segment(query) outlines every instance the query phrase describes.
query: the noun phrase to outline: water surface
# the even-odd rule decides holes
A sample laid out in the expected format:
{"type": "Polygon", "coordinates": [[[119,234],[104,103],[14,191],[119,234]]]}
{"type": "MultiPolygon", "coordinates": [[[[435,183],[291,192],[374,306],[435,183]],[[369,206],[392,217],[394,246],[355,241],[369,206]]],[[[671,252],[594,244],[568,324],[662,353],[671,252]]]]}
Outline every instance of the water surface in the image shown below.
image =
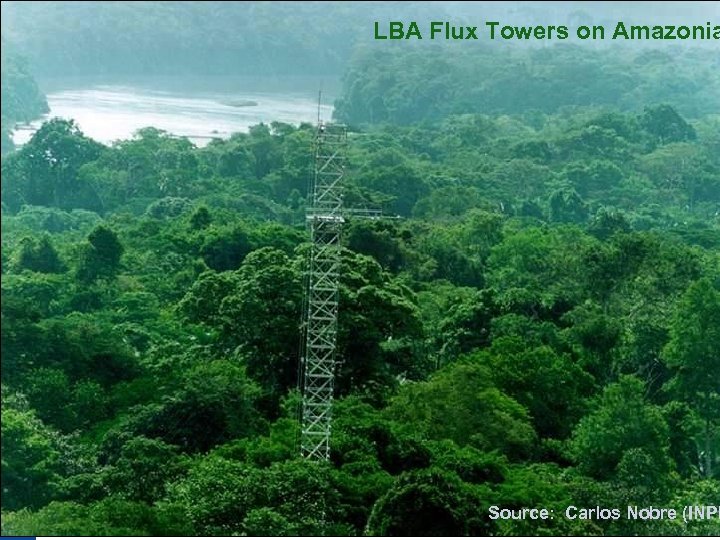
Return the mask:
{"type": "MultiPolygon", "coordinates": [[[[44,120],[54,117],[74,119],[86,135],[106,144],[131,137],[140,128],[152,126],[180,136],[186,136],[201,147],[214,137],[226,138],[235,132],[246,132],[251,125],[276,121],[297,124],[304,122],[316,123],[318,116],[318,90],[325,82],[314,80],[240,80],[205,79],[199,80],[143,80],[126,83],[96,83],[80,81],[47,84],[51,88],[46,90],[50,113],[42,118],[16,130],[13,138],[17,145],[25,144],[44,120]]],[[[324,120],[330,120],[332,113],[332,92],[324,91],[319,113],[324,120]]]]}

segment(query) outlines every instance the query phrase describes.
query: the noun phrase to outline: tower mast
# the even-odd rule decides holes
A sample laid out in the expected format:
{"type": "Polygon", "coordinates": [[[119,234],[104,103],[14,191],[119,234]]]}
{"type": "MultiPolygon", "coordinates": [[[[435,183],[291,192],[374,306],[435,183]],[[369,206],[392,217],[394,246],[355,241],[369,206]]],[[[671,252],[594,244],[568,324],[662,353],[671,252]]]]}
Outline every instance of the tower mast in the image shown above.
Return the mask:
{"type": "Polygon", "coordinates": [[[342,187],[346,164],[347,130],[344,125],[323,123],[319,119],[315,144],[315,170],[309,193],[310,205],[307,210],[306,218],[310,227],[312,242],[308,272],[309,280],[306,296],[304,319],[304,337],[301,356],[302,409],[300,447],[301,457],[316,461],[329,460],[336,354],[341,230],[344,222],[342,204],[342,187]]]}

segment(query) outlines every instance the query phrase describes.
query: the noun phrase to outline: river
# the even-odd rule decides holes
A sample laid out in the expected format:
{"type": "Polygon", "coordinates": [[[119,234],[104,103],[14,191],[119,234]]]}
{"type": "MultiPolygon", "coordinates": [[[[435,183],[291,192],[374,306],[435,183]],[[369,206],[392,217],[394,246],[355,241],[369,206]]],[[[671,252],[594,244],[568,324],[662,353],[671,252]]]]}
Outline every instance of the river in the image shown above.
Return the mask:
{"type": "Polygon", "coordinates": [[[73,119],[87,136],[106,144],[129,138],[140,128],[152,126],[179,136],[186,136],[199,146],[205,145],[213,138],[228,138],[233,132],[246,132],[250,126],[275,121],[297,124],[304,122],[316,123],[318,115],[318,90],[323,89],[320,117],[328,121],[332,114],[332,103],[337,89],[335,80],[325,80],[302,78],[211,78],[150,78],[119,81],[90,81],[84,80],[48,81],[41,85],[46,94],[50,112],[42,118],[18,128],[12,136],[17,146],[26,143],[45,119],[56,117],[73,119]]]}

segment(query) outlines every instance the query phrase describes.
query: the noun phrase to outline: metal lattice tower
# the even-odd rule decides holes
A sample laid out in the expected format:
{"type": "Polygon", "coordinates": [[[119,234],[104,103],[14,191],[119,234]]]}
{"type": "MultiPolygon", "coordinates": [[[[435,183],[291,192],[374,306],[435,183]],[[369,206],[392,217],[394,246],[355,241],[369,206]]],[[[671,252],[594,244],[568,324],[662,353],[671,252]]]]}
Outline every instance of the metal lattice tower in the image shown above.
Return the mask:
{"type": "Polygon", "coordinates": [[[300,439],[300,450],[302,457],[313,460],[329,460],[330,440],[336,359],[336,349],[341,231],[344,222],[342,203],[342,187],[346,163],[347,133],[345,126],[336,124],[324,124],[319,122],[315,148],[315,172],[309,192],[311,204],[307,211],[307,220],[311,228],[312,243],[308,273],[308,285],[304,314],[304,339],[302,344],[300,381],[302,385],[302,429],[300,439]]]}

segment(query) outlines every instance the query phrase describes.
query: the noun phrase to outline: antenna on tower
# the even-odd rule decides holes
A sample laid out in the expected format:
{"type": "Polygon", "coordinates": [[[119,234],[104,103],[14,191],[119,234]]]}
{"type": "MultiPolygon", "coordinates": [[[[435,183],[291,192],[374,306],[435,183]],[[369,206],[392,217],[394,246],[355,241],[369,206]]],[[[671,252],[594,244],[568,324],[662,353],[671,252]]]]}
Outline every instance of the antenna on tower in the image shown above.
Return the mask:
{"type": "Polygon", "coordinates": [[[318,94],[318,99],[317,118],[317,122],[318,126],[320,125],[321,121],[321,105],[322,89],[319,89],[318,94]]]}

